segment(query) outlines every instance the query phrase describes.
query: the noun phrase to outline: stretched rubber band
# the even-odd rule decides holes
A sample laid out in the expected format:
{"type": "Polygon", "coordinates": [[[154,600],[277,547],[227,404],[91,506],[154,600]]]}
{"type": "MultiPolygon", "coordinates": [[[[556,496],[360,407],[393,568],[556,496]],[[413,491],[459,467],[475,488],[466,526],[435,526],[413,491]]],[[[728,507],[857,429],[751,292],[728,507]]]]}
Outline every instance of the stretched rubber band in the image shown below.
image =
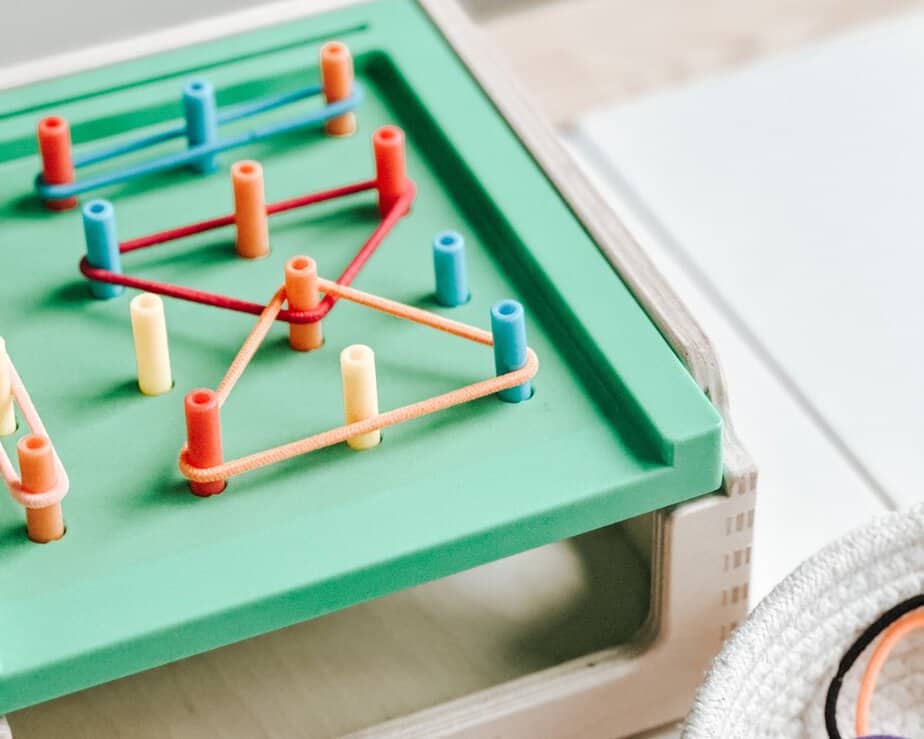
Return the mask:
{"type": "Polygon", "coordinates": [[[885,612],[862,632],[846,651],[840,661],[826,693],[823,712],[825,728],[829,739],[843,739],[837,724],[837,705],[843,682],[847,674],[868,646],[887,628],[908,613],[924,607],[924,594],[920,594],[902,601],[885,612]]]}
{"type": "MultiPolygon", "coordinates": [[[[18,503],[26,508],[35,509],[44,508],[60,502],[69,492],[69,480],[65,469],[52,444],[58,476],[55,486],[49,490],[38,493],[26,492],[22,487],[21,480],[4,448],[0,445],[0,472],[12,498],[18,503]]],[[[16,403],[31,433],[37,434],[50,439],[43,423],[11,359],[7,356],[12,393],[16,403]]]]}
{"type": "Polygon", "coordinates": [[[49,490],[39,493],[30,492],[23,489],[21,481],[7,482],[7,486],[11,497],[26,509],[41,509],[61,502],[69,491],[69,480],[65,469],[55,451],[55,465],[57,472],[56,484],[49,490]]]}
{"type": "MultiPolygon", "coordinates": [[[[210,306],[258,316],[266,309],[265,305],[228,296],[92,267],[84,256],[79,263],[80,272],[90,280],[118,285],[210,306]]],[[[337,284],[350,285],[410,206],[416,192],[413,183],[408,180],[408,189],[390,210],[337,279],[337,284]]],[[[235,218],[231,215],[176,228],[120,243],[120,252],[125,253],[166,243],[182,238],[232,224],[235,218]]],[[[371,180],[268,205],[266,210],[269,215],[373,189],[377,183],[371,180]]],[[[320,320],[328,314],[338,298],[330,293],[316,307],[309,310],[281,309],[274,319],[292,324],[312,323],[320,320]]]]}
{"type": "MultiPolygon", "coordinates": [[[[44,182],[40,172],[35,179],[35,190],[42,199],[53,200],[68,198],[95,189],[182,166],[191,162],[278,135],[320,124],[357,108],[362,101],[364,93],[361,83],[354,82],[352,95],[342,100],[326,104],[323,108],[294,117],[288,120],[267,124],[216,142],[192,147],[135,164],[70,183],[53,185],[44,182]]],[[[76,169],[144,149],[185,135],[187,126],[178,124],[166,130],[75,157],[74,164],[76,169]]],[[[223,124],[242,119],[323,93],[320,85],[313,85],[292,92],[238,105],[224,111],[219,110],[218,123],[223,124]]]]}
{"type": "Polygon", "coordinates": [[[317,278],[320,291],[330,295],[332,294],[358,304],[401,318],[428,326],[444,332],[488,346],[493,346],[492,332],[450,319],[428,311],[362,291],[322,278],[317,278]]]}
{"type": "Polygon", "coordinates": [[[883,633],[881,639],[873,651],[862,678],[856,704],[856,731],[859,736],[869,735],[869,715],[872,699],[878,678],[885,663],[888,659],[894,647],[908,634],[917,630],[924,629],[924,608],[904,616],[889,626],[883,633]]]}
{"type": "Polygon", "coordinates": [[[225,376],[219,384],[216,391],[219,407],[223,405],[237,381],[238,381],[272,326],[286,298],[285,288],[281,287],[270,300],[259,317],[257,322],[233,360],[225,376]]]}
{"type": "MultiPolygon", "coordinates": [[[[190,481],[203,483],[223,480],[343,442],[352,437],[388,427],[494,394],[502,390],[520,385],[534,377],[539,367],[538,356],[528,347],[526,364],[519,369],[353,423],[345,425],[276,447],[207,468],[195,467],[187,461],[187,446],[182,447],[178,460],[179,471],[190,481]]],[[[414,322],[422,324],[483,345],[494,345],[490,332],[394,301],[319,278],[318,283],[320,291],[414,322]]],[[[223,405],[269,331],[285,299],[285,287],[281,286],[266,306],[232,362],[217,391],[219,405],[223,405]]]]}
{"type": "MultiPolygon", "coordinates": [[[[156,245],[165,243],[230,225],[235,224],[235,214],[229,214],[224,216],[179,227],[121,242],[119,247],[120,253],[126,253],[156,245]]],[[[375,179],[338,187],[328,190],[267,204],[266,209],[268,216],[348,196],[377,188],[375,179]]]]}
{"type": "MultiPolygon", "coordinates": [[[[137,151],[177,138],[186,136],[187,128],[185,122],[159,132],[106,147],[74,157],[74,167],[85,166],[137,151]]],[[[229,123],[250,116],[318,95],[323,91],[321,85],[316,84],[290,92],[248,103],[241,104],[218,111],[217,120],[219,125],[229,123]]]]}

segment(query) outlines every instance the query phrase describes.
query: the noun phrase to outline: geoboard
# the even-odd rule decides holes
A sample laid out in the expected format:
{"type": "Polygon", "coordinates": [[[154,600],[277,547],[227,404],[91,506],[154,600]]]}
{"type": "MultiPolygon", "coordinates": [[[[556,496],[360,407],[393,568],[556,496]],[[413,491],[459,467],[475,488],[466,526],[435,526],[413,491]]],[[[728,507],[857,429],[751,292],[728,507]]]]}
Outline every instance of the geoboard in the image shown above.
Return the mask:
{"type": "MultiPolygon", "coordinates": [[[[721,419],[572,212],[425,16],[410,2],[373,3],[0,94],[0,273],[5,284],[0,334],[69,478],[69,494],[60,501],[67,530],[60,540],[38,545],[26,536],[22,506],[11,499],[0,508],[0,713],[315,616],[713,491],[721,481],[721,419]],[[153,397],[139,392],[129,306],[136,290],[99,298],[78,266],[88,251],[81,208],[97,197],[113,205],[121,245],[154,234],[228,216],[232,208],[231,164],[244,158],[262,164],[268,204],[377,179],[372,137],[384,126],[399,126],[406,138],[406,167],[414,197],[346,288],[335,282],[382,223],[381,193],[369,188],[271,215],[268,257],[254,260],[237,255],[233,223],[190,234],[174,242],[122,255],[122,274],[233,298],[264,310],[281,287],[286,263],[304,255],[316,261],[321,292],[341,298],[323,318],[324,344],[309,352],[292,351],[287,323],[167,295],[164,300],[173,388],[153,397]],[[374,349],[380,415],[502,376],[491,350],[492,307],[511,300],[524,307],[526,336],[539,366],[530,368],[531,396],[507,403],[490,393],[381,429],[382,443],[360,452],[340,442],[233,477],[219,495],[193,496],[176,460],[185,439],[184,399],[195,388],[216,388],[256,326],[266,334],[220,413],[224,455],[234,459],[344,425],[340,352],[357,343],[374,349]],[[163,169],[80,193],[77,209],[51,211],[34,191],[37,121],[53,114],[69,120],[76,156],[154,136],[151,147],[123,152],[131,166],[182,151],[187,142],[157,137],[183,120],[182,92],[191,79],[207,79],[224,111],[262,99],[293,97],[320,80],[319,49],[333,39],[350,46],[363,95],[354,108],[356,133],[332,137],[318,124],[246,141],[247,131],[276,125],[287,113],[277,106],[222,123],[223,134],[246,138],[237,151],[215,152],[215,167],[163,169]],[[435,298],[433,239],[448,230],[464,236],[469,300],[449,308],[435,298]],[[474,342],[395,317],[397,309],[468,327],[474,342]],[[383,312],[371,309],[364,295],[405,307],[383,312]]],[[[27,424],[19,411],[20,430],[2,439],[10,459],[27,424]]],[[[77,178],[103,173],[113,162],[89,162],[77,178]]],[[[302,115],[324,103],[307,97],[290,103],[302,115]]]]}

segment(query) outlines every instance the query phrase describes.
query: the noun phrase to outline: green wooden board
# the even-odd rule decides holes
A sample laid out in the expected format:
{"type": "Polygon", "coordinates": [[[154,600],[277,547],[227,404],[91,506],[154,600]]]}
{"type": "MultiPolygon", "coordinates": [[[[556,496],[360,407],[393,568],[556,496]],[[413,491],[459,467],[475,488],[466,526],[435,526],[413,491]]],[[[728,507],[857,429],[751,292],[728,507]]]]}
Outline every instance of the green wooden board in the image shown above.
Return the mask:
{"type": "MultiPolygon", "coordinates": [[[[11,500],[0,502],[0,713],[315,616],[712,491],[720,484],[720,418],[545,176],[419,8],[400,0],[366,5],[0,94],[0,329],[72,479],[64,508],[69,533],[59,542],[39,546],[26,540],[22,509],[11,500]],[[224,214],[230,210],[229,163],[245,156],[263,162],[271,201],[372,177],[371,132],[384,122],[398,123],[408,132],[410,174],[420,190],[411,215],[400,223],[354,285],[487,328],[491,303],[512,296],[527,306],[529,340],[542,361],[532,400],[515,406],[490,398],[386,430],[382,446],[363,453],[335,447],[232,480],[226,493],[208,500],[191,496],[175,465],[183,434],[182,397],[190,388],[217,385],[254,318],[176,301],[166,301],[176,388],[164,397],[146,398],[136,390],[127,294],[111,301],[93,301],[76,265],[84,249],[79,212],[49,213],[29,191],[38,164],[32,132],[37,118],[53,112],[69,117],[77,150],[151,130],[178,115],[181,84],[192,75],[207,76],[219,90],[219,105],[286,90],[317,80],[318,46],[334,36],[351,45],[367,92],[356,137],[333,140],[313,131],[279,138],[220,157],[222,171],[206,178],[181,170],[98,192],[115,203],[121,239],[224,214]],[[432,302],[431,238],[448,227],[466,236],[472,300],[458,309],[439,309],[432,302]]],[[[349,343],[368,343],[376,349],[381,408],[394,408],[492,375],[491,350],[343,302],[325,320],[326,345],[310,355],[288,350],[284,325],[277,325],[222,412],[226,455],[233,458],[342,423],[338,354],[349,343]]],[[[272,218],[272,257],[254,263],[235,258],[230,228],[125,257],[126,271],[264,302],[279,285],[285,259],[302,252],[317,258],[323,276],[335,277],[376,224],[375,195],[370,193],[272,218]]]]}

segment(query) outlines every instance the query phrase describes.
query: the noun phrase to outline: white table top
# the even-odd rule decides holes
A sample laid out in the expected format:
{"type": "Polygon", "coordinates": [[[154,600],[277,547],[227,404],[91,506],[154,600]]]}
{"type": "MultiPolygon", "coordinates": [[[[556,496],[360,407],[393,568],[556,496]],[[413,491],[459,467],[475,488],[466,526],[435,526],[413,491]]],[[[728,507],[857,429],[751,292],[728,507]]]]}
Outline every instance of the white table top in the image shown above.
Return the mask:
{"type": "Polygon", "coordinates": [[[763,474],[755,535],[754,594],[760,594],[819,546],[880,510],[919,501],[918,460],[924,441],[924,387],[920,374],[924,290],[919,289],[924,235],[924,100],[918,91],[924,74],[924,14],[885,23],[715,79],[584,117],[571,141],[598,174],[614,201],[650,235],[649,249],[712,334],[729,377],[732,410],[763,474]]]}
{"type": "MultiPolygon", "coordinates": [[[[716,348],[728,385],[732,415],[738,434],[758,464],[759,478],[750,592],[752,606],[786,575],[827,541],[857,526],[885,509],[880,501],[842,457],[835,445],[819,430],[811,417],[759,354],[742,338],[739,325],[687,269],[687,265],[664,246],[662,234],[650,233],[646,223],[633,218],[632,210],[619,206],[624,219],[634,223],[636,232],[645,235],[646,250],[709,334],[716,348]],[[798,505],[798,515],[791,514],[798,505]]],[[[614,204],[622,202],[621,194],[612,188],[607,179],[599,178],[596,183],[614,204]]],[[[584,141],[572,141],[576,155],[591,167],[584,141]]]]}

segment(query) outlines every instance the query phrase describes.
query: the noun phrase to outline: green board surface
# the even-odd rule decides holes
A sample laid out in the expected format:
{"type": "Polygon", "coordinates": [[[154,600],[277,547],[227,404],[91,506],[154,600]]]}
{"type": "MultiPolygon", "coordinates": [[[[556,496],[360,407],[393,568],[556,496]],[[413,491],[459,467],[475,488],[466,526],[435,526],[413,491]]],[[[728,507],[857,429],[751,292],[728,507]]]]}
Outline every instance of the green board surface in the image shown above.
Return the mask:
{"type": "MultiPolygon", "coordinates": [[[[70,474],[71,494],[63,501],[68,532],[61,541],[41,546],[26,540],[22,510],[13,500],[0,501],[0,713],[277,628],[712,491],[720,482],[720,418],[564,202],[430,21],[413,3],[373,3],[0,94],[0,331],[70,474]],[[181,84],[191,76],[205,76],[218,88],[220,106],[317,81],[317,49],[332,37],[349,43],[368,94],[358,112],[359,132],[349,139],[332,139],[314,131],[288,135],[220,156],[221,171],[207,177],[180,170],[94,192],[114,202],[122,240],[229,212],[228,165],[239,158],[263,162],[270,202],[372,177],[371,131],[392,122],[407,130],[409,171],[419,190],[412,212],[395,229],[353,285],[486,328],[494,301],[513,296],[526,305],[528,337],[541,362],[533,399],[515,406],[490,398],[385,430],[383,445],[363,453],[335,447],[234,479],[220,497],[196,499],[175,467],[184,434],[182,398],[192,387],[215,387],[254,321],[253,317],[171,300],[166,303],[176,387],[163,397],[145,398],[136,389],[128,308],[130,292],[109,302],[92,299],[76,265],[84,250],[79,211],[49,213],[36,201],[30,185],[38,166],[33,133],[37,118],[55,112],[70,119],[77,151],[156,129],[178,116],[181,84]],[[434,305],[430,243],[435,232],[454,227],[466,236],[472,301],[451,311],[434,305]]],[[[364,342],[375,348],[381,409],[390,409],[492,376],[491,350],[341,301],[324,321],[325,347],[306,355],[289,350],[285,325],[277,325],[223,409],[224,446],[229,459],[342,424],[339,350],[364,342]]],[[[316,257],[322,276],[336,277],[377,223],[374,192],[272,217],[272,256],[253,263],[236,257],[229,228],[124,257],[125,271],[264,302],[281,282],[283,261],[300,252],[316,257]]],[[[16,437],[6,437],[3,448],[13,455],[16,437]]]]}

